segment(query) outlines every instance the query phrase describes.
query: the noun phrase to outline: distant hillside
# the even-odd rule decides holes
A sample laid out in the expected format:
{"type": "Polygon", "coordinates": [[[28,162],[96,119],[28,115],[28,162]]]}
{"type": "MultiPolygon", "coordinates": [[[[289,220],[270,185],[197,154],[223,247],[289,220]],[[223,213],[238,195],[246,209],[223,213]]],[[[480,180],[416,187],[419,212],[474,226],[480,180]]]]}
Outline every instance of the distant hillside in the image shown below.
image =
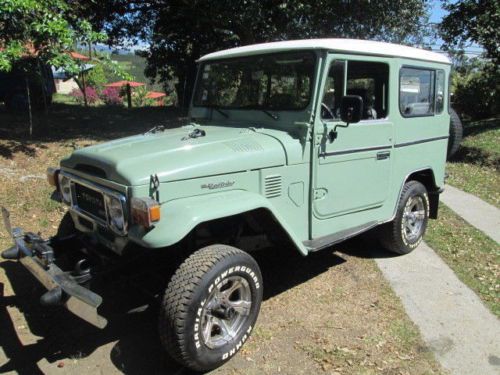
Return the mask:
{"type": "MultiPolygon", "coordinates": [[[[159,83],[151,84],[149,79],[144,75],[144,71],[146,64],[146,59],[142,57],[138,56],[134,54],[111,54],[110,57],[113,60],[118,62],[126,71],[132,75],[134,80],[140,82],[146,83],[148,90],[155,91],[159,91],[163,92],[164,90],[163,86],[159,83]]],[[[116,81],[120,79],[119,77],[116,77],[116,81]]]]}

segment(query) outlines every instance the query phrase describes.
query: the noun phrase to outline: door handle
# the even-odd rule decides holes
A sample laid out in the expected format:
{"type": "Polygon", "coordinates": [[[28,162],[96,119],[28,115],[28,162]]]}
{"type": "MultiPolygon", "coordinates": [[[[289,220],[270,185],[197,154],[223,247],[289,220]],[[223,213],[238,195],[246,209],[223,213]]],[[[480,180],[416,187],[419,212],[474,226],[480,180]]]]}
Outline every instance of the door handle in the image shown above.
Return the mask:
{"type": "Polygon", "coordinates": [[[378,152],[377,155],[377,160],[381,160],[388,159],[390,156],[390,151],[381,151],[383,152],[378,152]]]}

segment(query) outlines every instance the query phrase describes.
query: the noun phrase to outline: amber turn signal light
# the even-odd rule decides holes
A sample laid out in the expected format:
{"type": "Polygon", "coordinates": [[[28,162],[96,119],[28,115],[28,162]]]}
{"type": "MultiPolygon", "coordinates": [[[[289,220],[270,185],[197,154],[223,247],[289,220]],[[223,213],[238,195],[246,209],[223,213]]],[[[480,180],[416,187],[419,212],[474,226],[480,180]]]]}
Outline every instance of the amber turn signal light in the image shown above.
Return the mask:
{"type": "Polygon", "coordinates": [[[152,198],[135,198],[135,197],[131,199],[131,214],[133,222],[136,224],[144,226],[146,228],[150,228],[154,223],[159,221],[161,216],[160,204],[152,198]]]}

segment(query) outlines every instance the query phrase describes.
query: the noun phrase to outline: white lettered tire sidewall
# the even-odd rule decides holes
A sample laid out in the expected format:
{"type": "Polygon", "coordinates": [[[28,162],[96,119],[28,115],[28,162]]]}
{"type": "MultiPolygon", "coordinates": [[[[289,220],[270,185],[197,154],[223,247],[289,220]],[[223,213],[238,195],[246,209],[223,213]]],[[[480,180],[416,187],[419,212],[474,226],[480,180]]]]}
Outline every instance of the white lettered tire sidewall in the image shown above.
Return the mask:
{"type": "MultiPolygon", "coordinates": [[[[249,338],[257,319],[263,295],[263,286],[261,272],[255,260],[248,254],[242,251],[226,256],[212,266],[202,277],[193,291],[185,320],[183,321],[184,341],[182,350],[185,354],[185,365],[196,370],[209,370],[220,366],[235,355],[249,338]],[[249,314],[235,337],[226,344],[217,348],[210,348],[204,343],[201,318],[203,313],[203,308],[213,289],[227,278],[235,276],[242,277],[247,281],[250,288],[252,302],[249,314]]],[[[229,246],[220,245],[228,248],[229,246]]]]}
{"type": "Polygon", "coordinates": [[[412,181],[414,184],[406,193],[404,197],[404,205],[402,205],[401,210],[398,214],[397,221],[400,227],[399,231],[399,235],[402,246],[405,248],[405,253],[409,253],[419,246],[423,239],[427,226],[429,214],[429,209],[430,205],[427,191],[423,185],[414,181],[412,181]],[[421,197],[424,203],[425,217],[421,230],[420,235],[413,241],[409,241],[404,234],[405,230],[404,226],[403,213],[408,204],[409,206],[411,198],[417,196],[421,197]]]}
{"type": "Polygon", "coordinates": [[[192,300],[198,302],[196,309],[190,318],[187,322],[188,328],[190,325],[192,332],[193,342],[189,349],[197,357],[201,359],[208,359],[208,363],[225,362],[235,355],[248,339],[256,321],[260,307],[260,303],[262,299],[262,282],[260,272],[257,265],[250,264],[246,259],[239,260],[235,259],[230,266],[218,264],[203,278],[202,286],[192,300]],[[230,276],[239,276],[245,278],[249,284],[252,296],[252,306],[247,320],[237,336],[227,344],[220,348],[210,349],[204,344],[201,332],[201,324],[200,320],[204,304],[209,296],[212,289],[222,282],[230,276]]]}

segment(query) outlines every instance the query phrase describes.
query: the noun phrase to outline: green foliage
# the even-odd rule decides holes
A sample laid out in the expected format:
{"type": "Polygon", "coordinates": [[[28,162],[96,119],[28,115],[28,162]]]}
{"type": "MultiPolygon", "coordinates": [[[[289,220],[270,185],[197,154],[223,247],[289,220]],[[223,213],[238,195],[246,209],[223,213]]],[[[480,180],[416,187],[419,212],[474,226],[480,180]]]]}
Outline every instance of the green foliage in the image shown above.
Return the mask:
{"type": "Polygon", "coordinates": [[[87,72],[85,78],[88,86],[92,86],[99,90],[101,90],[106,83],[121,79],[128,80],[134,80],[134,78],[123,65],[114,61],[107,54],[95,54],[95,55],[91,62],[94,66],[91,70],[87,72]]]}
{"type": "Polygon", "coordinates": [[[19,63],[23,58],[36,52],[38,56],[51,65],[60,66],[66,66],[72,69],[76,69],[76,65],[70,57],[64,52],[70,48],[74,40],[74,32],[70,27],[68,22],[63,15],[67,8],[66,4],[60,0],[37,1],[33,0],[2,0],[0,4],[0,40],[4,49],[0,51],[0,70],[10,71],[15,63],[19,63]]]}
{"type": "MultiPolygon", "coordinates": [[[[123,71],[130,74],[132,80],[145,83],[147,88],[152,91],[163,91],[164,89],[163,85],[156,83],[152,82],[145,76],[144,72],[146,65],[146,58],[133,54],[116,54],[112,53],[109,57],[112,61],[116,61],[123,71]]],[[[122,79],[121,77],[114,75],[110,75],[108,78],[110,82],[122,79]]]]}
{"type": "Polygon", "coordinates": [[[481,119],[493,116],[500,112],[500,69],[493,63],[478,58],[470,59],[463,58],[457,66],[452,78],[453,106],[461,115],[473,119],[481,119]]]}
{"type": "Polygon", "coordinates": [[[450,13],[443,20],[440,26],[441,36],[445,42],[448,48],[456,48],[461,49],[472,42],[483,46],[486,51],[486,56],[494,61],[497,65],[500,61],[500,0],[464,0],[458,1],[444,0],[444,9],[450,13]]]}
{"type": "Polygon", "coordinates": [[[180,103],[188,104],[196,73],[196,60],[205,53],[231,47],[275,40],[326,37],[349,37],[382,40],[411,44],[422,43],[430,30],[427,21],[428,0],[393,1],[389,0],[367,1],[340,1],[314,0],[302,1],[294,0],[278,3],[273,0],[247,0],[243,2],[224,0],[217,1],[203,0],[194,2],[163,0],[136,3],[124,0],[105,0],[97,3],[87,2],[81,9],[82,14],[92,14],[95,25],[105,25],[112,40],[139,38],[150,43],[150,49],[142,54],[149,62],[145,73],[152,78],[160,77],[162,83],[177,78],[176,89],[180,103]],[[109,14],[108,8],[115,11],[109,14]]]}
{"type": "Polygon", "coordinates": [[[84,19],[75,17],[70,1],[58,0],[46,0],[42,1],[30,0],[1,0],[0,5],[0,39],[2,46],[0,53],[0,71],[10,71],[14,64],[18,67],[24,64],[26,56],[35,54],[43,63],[57,67],[62,67],[66,70],[75,73],[79,70],[78,65],[67,52],[71,50],[76,43],[93,43],[106,39],[106,34],[93,31],[91,24],[84,19]]]}
{"type": "Polygon", "coordinates": [[[132,105],[135,107],[153,106],[155,103],[154,99],[147,98],[148,91],[146,87],[142,86],[134,89],[133,88],[132,97],[132,105]]]}
{"type": "Polygon", "coordinates": [[[86,81],[89,86],[92,86],[98,89],[100,89],[108,82],[105,71],[104,66],[101,64],[96,64],[86,75],[86,81]]]}

